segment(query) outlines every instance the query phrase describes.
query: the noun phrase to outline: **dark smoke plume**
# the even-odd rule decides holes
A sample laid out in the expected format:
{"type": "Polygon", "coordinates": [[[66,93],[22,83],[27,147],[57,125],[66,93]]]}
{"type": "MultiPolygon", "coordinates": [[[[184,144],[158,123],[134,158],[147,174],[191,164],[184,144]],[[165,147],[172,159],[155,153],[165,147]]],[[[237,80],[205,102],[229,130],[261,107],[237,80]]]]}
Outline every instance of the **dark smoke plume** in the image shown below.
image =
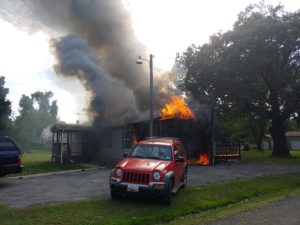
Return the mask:
{"type": "Polygon", "coordinates": [[[91,104],[92,109],[100,116],[102,117],[102,125],[115,125],[124,123],[133,118],[131,117],[139,118],[137,106],[132,92],[129,88],[125,86],[123,82],[110,76],[108,72],[100,66],[97,56],[89,47],[87,41],[78,36],[70,35],[59,40],[55,44],[57,56],[60,63],[56,69],[67,76],[76,76],[82,81],[88,90],[93,90],[94,95],[91,104]]]}
{"type": "MultiPolygon", "coordinates": [[[[136,39],[131,23],[130,15],[125,9],[121,0],[15,0],[14,9],[14,14],[20,26],[28,25],[27,30],[51,29],[64,36],[54,39],[52,47],[57,56],[58,62],[56,66],[56,71],[62,75],[68,77],[73,76],[79,78],[85,86],[87,90],[92,93],[92,100],[90,106],[90,110],[97,120],[105,121],[105,123],[116,125],[136,121],[142,119],[144,115],[148,115],[147,111],[149,107],[149,72],[148,65],[136,65],[135,62],[138,55],[147,56],[145,47],[136,39]]],[[[157,110],[168,100],[167,96],[173,95],[173,91],[169,84],[169,79],[165,77],[161,80],[155,76],[155,98],[154,102],[157,110]]],[[[12,3],[6,0],[7,8],[12,8],[12,3]]],[[[6,19],[12,20],[10,16],[6,16],[6,19]]]]}

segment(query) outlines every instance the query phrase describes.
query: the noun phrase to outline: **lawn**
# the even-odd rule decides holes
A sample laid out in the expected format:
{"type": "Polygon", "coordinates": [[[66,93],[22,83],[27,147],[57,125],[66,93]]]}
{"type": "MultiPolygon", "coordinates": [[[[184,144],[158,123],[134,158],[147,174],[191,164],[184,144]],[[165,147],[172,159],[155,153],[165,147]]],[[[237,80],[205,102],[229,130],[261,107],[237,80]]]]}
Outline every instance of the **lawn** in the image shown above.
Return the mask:
{"type": "Polygon", "coordinates": [[[24,165],[25,169],[22,174],[17,174],[18,176],[23,175],[52,172],[67,170],[78,169],[83,169],[84,167],[80,165],[76,164],[62,164],[64,165],[53,163],[51,161],[51,151],[43,150],[29,150],[31,151],[27,151],[23,152],[22,157],[22,164],[24,165]]]}
{"type": "Polygon", "coordinates": [[[164,206],[151,199],[125,199],[121,201],[113,201],[110,199],[98,199],[68,203],[57,205],[39,206],[31,208],[19,209],[10,209],[0,205],[0,217],[1,225],[20,224],[24,225],[53,224],[61,225],[70,224],[74,225],[85,224],[101,224],[106,225],[119,224],[123,225],[134,224],[198,224],[211,218],[215,218],[215,212],[225,211],[235,206],[240,209],[245,205],[249,206],[249,203],[254,203],[263,198],[265,202],[284,197],[292,193],[300,193],[300,173],[275,176],[268,176],[242,180],[231,181],[220,184],[214,184],[181,190],[174,198],[171,206],[164,206]]]}
{"type": "Polygon", "coordinates": [[[256,163],[267,164],[274,164],[293,165],[300,165],[300,151],[290,151],[290,156],[284,157],[276,157],[272,156],[272,151],[270,150],[265,150],[261,151],[255,150],[251,150],[247,151],[242,151],[242,160],[246,162],[256,163]]]}

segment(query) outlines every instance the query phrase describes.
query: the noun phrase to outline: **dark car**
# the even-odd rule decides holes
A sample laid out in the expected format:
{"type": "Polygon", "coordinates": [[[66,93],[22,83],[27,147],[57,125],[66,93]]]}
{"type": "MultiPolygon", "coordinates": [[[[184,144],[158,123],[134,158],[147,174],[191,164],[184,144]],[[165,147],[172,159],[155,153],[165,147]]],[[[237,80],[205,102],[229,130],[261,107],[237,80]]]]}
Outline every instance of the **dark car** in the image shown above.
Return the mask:
{"type": "Polygon", "coordinates": [[[23,169],[23,167],[21,164],[21,151],[17,145],[14,140],[6,136],[0,136],[0,177],[10,174],[21,173],[23,169]]]}

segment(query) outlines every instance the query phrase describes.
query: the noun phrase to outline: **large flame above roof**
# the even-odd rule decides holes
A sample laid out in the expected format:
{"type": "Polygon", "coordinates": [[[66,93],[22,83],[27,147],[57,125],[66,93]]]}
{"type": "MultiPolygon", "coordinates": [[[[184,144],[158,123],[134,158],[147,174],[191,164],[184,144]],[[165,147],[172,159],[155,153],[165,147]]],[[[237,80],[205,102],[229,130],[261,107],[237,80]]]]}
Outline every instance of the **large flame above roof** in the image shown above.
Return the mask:
{"type": "Polygon", "coordinates": [[[160,114],[161,120],[165,120],[175,118],[184,119],[182,120],[194,119],[195,117],[194,113],[192,111],[187,105],[182,97],[176,96],[172,96],[169,103],[168,103],[160,110],[160,114]]]}

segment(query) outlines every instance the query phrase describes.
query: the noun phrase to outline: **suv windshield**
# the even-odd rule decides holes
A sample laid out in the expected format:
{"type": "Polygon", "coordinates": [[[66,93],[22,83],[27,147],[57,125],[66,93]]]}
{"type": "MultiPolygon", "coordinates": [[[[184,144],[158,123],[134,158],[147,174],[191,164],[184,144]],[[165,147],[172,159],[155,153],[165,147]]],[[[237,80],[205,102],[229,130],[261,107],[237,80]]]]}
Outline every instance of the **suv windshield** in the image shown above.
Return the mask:
{"type": "Polygon", "coordinates": [[[146,144],[138,144],[134,149],[131,154],[130,157],[132,158],[136,158],[155,159],[169,161],[173,160],[172,159],[172,151],[171,146],[160,145],[146,144]]]}

